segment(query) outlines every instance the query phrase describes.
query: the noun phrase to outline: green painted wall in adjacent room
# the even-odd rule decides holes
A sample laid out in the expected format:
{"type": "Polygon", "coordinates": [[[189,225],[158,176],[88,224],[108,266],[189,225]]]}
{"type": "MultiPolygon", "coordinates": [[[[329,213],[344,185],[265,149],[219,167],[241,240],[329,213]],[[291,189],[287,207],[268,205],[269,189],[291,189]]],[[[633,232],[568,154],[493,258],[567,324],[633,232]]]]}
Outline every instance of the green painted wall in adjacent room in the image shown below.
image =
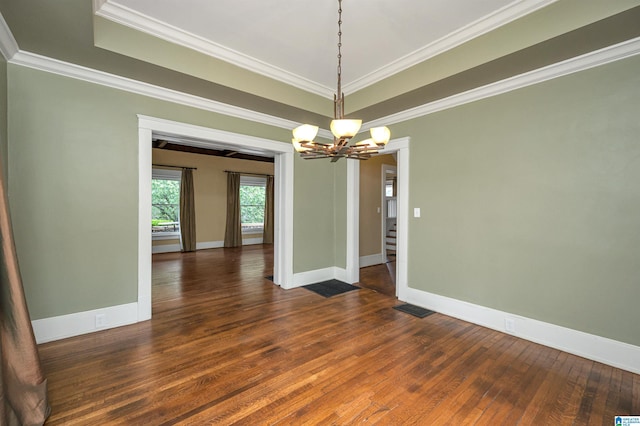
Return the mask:
{"type": "MultiPolygon", "coordinates": [[[[8,65],[9,191],[17,247],[29,309],[34,320],[137,301],[138,139],[138,114],[161,118],[275,140],[290,141],[290,131],[170,103],[106,87],[13,65],[8,65]]],[[[333,167],[327,162],[304,163],[304,167],[298,167],[302,160],[297,159],[294,167],[295,181],[294,216],[296,234],[294,238],[294,271],[303,271],[331,266],[334,260],[333,221],[333,167]]]]}
{"type": "Polygon", "coordinates": [[[640,55],[393,126],[394,136],[411,135],[410,184],[410,207],[422,208],[422,217],[409,219],[409,286],[418,289],[640,346],[637,308],[640,297],[640,123],[640,55]]]}

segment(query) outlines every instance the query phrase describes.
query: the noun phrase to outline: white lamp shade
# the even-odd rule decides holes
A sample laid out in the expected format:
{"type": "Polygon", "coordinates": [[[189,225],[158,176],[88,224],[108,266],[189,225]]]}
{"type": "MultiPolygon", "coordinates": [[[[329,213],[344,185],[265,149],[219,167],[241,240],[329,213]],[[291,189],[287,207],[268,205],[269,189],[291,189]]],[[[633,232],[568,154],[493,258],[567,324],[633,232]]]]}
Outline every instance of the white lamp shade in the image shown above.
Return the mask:
{"type": "Polygon", "coordinates": [[[308,142],[313,141],[318,132],[318,126],[315,126],[307,124],[303,124],[293,130],[293,135],[295,140],[300,141],[304,141],[308,142]]]}
{"type": "Polygon", "coordinates": [[[309,150],[310,148],[303,147],[300,142],[297,139],[293,138],[292,141],[294,148],[297,152],[304,152],[309,150]]]}
{"type": "Polygon", "coordinates": [[[336,138],[351,138],[357,134],[362,124],[362,120],[346,119],[334,119],[331,123],[330,127],[333,134],[336,138]]]}
{"type": "Polygon", "coordinates": [[[374,139],[368,138],[370,139],[363,140],[359,142],[356,143],[356,146],[367,146],[373,148],[378,148],[378,147],[374,141],[372,140],[374,139]]]}
{"type": "Polygon", "coordinates": [[[389,142],[390,138],[390,130],[385,126],[381,127],[371,128],[370,131],[371,137],[377,145],[385,145],[389,142]]]}

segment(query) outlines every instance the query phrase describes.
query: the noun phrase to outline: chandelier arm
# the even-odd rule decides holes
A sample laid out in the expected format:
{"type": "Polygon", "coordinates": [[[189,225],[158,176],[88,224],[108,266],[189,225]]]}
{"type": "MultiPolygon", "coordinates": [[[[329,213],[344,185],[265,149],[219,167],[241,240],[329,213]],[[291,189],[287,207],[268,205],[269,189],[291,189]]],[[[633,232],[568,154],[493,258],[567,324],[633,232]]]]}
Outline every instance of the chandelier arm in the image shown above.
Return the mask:
{"type": "Polygon", "coordinates": [[[361,160],[367,159],[384,147],[389,140],[390,133],[387,127],[376,128],[371,130],[372,138],[353,145],[349,145],[351,138],[357,134],[362,121],[353,119],[344,120],[344,95],[341,82],[342,66],[342,0],[338,0],[338,22],[337,90],[334,96],[334,119],[331,123],[331,130],[334,136],[333,143],[328,144],[304,139],[305,138],[314,139],[310,136],[305,136],[309,127],[315,127],[314,137],[318,127],[306,125],[300,126],[294,130],[294,137],[292,142],[302,158],[307,159],[330,158],[332,163],[341,158],[349,158],[361,160]]]}

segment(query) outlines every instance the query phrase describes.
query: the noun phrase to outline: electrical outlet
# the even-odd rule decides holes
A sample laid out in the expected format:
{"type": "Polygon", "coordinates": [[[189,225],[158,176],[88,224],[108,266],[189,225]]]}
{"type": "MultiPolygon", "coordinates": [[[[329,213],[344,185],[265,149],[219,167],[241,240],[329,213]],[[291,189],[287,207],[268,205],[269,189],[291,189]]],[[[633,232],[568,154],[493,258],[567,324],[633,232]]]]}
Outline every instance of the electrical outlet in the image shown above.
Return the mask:
{"type": "Polygon", "coordinates": [[[101,328],[106,326],[107,324],[107,319],[106,314],[97,314],[95,317],[95,327],[97,328],[101,328]]]}
{"type": "Polygon", "coordinates": [[[515,319],[511,318],[505,318],[505,331],[509,333],[515,333],[515,319]]]}

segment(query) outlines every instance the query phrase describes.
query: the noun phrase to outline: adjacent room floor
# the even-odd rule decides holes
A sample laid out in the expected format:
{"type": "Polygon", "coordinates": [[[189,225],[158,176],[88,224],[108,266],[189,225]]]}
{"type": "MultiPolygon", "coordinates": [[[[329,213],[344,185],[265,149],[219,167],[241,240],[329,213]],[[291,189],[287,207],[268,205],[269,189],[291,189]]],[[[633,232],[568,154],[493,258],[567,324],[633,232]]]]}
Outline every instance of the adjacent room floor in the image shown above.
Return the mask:
{"type": "Polygon", "coordinates": [[[327,298],[302,288],[283,290],[264,277],[272,273],[273,256],[271,247],[251,246],[245,248],[204,250],[194,253],[153,255],[153,319],[146,322],[40,345],[41,355],[48,381],[52,411],[48,424],[125,424],[129,425],[198,424],[373,424],[406,425],[472,424],[481,425],[592,425],[613,424],[614,415],[640,414],[640,376],[436,313],[421,319],[393,309],[398,301],[392,296],[366,288],[327,298]]]}

